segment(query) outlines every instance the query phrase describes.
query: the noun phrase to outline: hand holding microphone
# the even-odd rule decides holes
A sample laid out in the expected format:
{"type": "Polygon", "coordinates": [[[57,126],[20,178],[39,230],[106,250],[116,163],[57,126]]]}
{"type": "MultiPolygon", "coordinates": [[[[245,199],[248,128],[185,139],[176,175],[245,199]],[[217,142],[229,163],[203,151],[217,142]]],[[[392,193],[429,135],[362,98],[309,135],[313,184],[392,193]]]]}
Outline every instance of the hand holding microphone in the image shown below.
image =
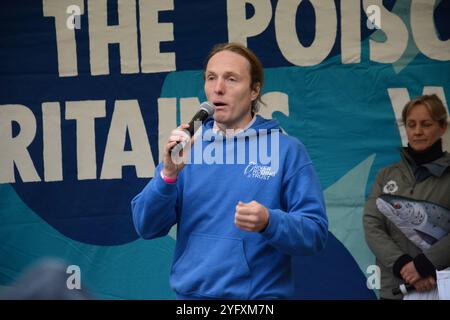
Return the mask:
{"type": "Polygon", "coordinates": [[[423,292],[431,290],[435,288],[437,284],[436,285],[436,281],[433,276],[427,276],[429,277],[421,278],[418,280],[413,284],[406,283],[402,284],[397,288],[392,289],[392,293],[393,295],[397,295],[401,293],[405,295],[413,291],[423,292]]]}
{"type": "Polygon", "coordinates": [[[200,110],[196,113],[188,124],[183,124],[171,132],[169,139],[164,148],[163,164],[164,162],[163,174],[167,177],[172,179],[176,178],[179,173],[184,167],[185,163],[182,161],[178,161],[183,155],[183,149],[191,142],[191,138],[194,134],[195,126],[195,122],[200,121],[202,124],[208,117],[213,115],[215,106],[207,101],[200,104],[200,110]]]}
{"type": "MultiPolygon", "coordinates": [[[[184,166],[184,161],[175,161],[172,157],[174,147],[181,145],[183,142],[183,146],[187,144],[189,137],[185,131],[189,128],[189,124],[183,124],[171,132],[167,143],[164,148],[163,163],[164,164],[163,171],[163,175],[171,179],[175,179],[184,166]]],[[[178,154],[180,152],[177,147],[178,154]]],[[[183,156],[182,153],[182,149],[181,152],[181,156],[183,156]]]]}
{"type": "Polygon", "coordinates": [[[413,261],[410,261],[403,266],[400,271],[400,274],[403,279],[405,283],[413,284],[421,278],[421,277],[417,270],[413,261]]]}

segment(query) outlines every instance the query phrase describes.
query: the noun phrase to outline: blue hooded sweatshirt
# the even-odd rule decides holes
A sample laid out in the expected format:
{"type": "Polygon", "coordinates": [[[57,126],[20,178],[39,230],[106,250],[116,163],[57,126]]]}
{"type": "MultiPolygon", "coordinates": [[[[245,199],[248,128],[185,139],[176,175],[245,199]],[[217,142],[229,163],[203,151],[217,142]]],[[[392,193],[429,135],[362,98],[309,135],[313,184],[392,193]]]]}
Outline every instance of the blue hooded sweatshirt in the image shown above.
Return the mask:
{"type": "Polygon", "coordinates": [[[191,150],[191,155],[201,147],[203,158],[199,162],[198,152],[179,174],[175,184],[166,183],[161,177],[162,163],[157,166],[154,177],[132,201],[132,211],[135,228],[141,237],[149,239],[167,235],[173,225],[177,223],[177,239],[169,283],[180,299],[288,299],[293,297],[294,284],[291,266],[291,255],[313,255],[323,248],[327,239],[328,225],[322,191],[311,161],[303,145],[296,139],[281,133],[277,121],[256,116],[256,120],[250,128],[228,139],[219,134],[211,134],[214,120],[208,119],[202,127],[203,139],[197,138],[191,150]],[[250,232],[239,229],[235,224],[235,213],[238,202],[250,202],[255,200],[269,210],[269,222],[265,229],[259,232],[250,232]],[[255,146],[267,148],[266,155],[277,155],[278,165],[268,165],[264,157],[252,158],[250,149],[255,146]],[[242,158],[243,149],[246,156],[242,158]]]}

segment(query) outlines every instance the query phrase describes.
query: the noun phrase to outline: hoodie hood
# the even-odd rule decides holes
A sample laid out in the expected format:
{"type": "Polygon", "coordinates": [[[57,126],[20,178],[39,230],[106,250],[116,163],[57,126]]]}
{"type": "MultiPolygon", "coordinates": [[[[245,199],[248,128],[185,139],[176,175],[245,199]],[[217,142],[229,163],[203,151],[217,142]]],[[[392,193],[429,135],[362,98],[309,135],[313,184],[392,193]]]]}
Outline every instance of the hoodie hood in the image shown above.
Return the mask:
{"type": "MultiPolygon", "coordinates": [[[[250,127],[243,131],[241,131],[233,136],[238,138],[243,136],[246,137],[258,136],[261,134],[267,134],[274,130],[281,131],[281,129],[278,121],[273,119],[269,120],[262,117],[258,115],[255,115],[256,118],[254,122],[250,127]]],[[[209,117],[203,124],[203,131],[209,130],[213,130],[214,125],[214,121],[213,117],[209,117]]],[[[210,135],[208,134],[204,140],[209,141],[213,140],[215,135],[221,135],[221,133],[217,133],[210,135]]]]}

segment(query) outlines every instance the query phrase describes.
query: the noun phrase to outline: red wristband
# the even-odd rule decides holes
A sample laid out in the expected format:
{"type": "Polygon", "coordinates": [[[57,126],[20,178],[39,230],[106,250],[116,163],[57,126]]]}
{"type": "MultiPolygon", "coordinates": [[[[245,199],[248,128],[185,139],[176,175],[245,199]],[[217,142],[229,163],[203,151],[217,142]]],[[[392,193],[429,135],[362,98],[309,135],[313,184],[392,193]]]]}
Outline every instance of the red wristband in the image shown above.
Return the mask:
{"type": "Polygon", "coordinates": [[[176,177],[174,178],[170,178],[164,175],[162,170],[160,171],[161,177],[166,183],[172,184],[175,183],[177,179],[176,177]]]}

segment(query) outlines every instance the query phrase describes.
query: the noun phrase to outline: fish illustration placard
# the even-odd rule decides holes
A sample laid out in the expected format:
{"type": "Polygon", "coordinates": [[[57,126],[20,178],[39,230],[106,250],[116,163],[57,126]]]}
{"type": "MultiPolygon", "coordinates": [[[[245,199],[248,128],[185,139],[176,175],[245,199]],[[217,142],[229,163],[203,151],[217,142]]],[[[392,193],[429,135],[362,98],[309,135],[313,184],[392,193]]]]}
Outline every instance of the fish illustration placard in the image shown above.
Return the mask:
{"type": "Polygon", "coordinates": [[[410,240],[423,250],[428,248],[448,234],[450,231],[450,210],[433,203],[425,201],[414,200],[403,197],[384,194],[378,197],[376,201],[376,205],[379,211],[395,224],[410,240]]]}

